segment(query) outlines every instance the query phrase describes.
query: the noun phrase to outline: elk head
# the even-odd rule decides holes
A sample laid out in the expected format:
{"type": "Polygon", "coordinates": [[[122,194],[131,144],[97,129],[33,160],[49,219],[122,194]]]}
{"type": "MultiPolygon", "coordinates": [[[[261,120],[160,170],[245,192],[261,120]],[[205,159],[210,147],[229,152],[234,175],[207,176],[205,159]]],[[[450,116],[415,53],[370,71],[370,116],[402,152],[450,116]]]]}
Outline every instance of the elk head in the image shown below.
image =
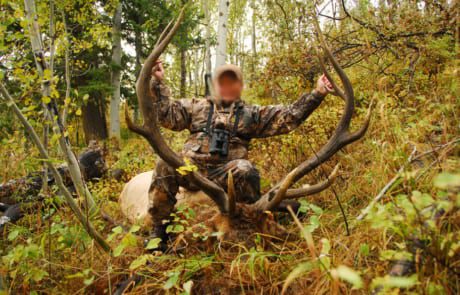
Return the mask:
{"type": "MultiPolygon", "coordinates": [[[[242,231],[264,232],[270,235],[279,233],[279,226],[274,222],[270,211],[276,208],[282,200],[302,197],[318,193],[330,186],[337,174],[338,168],[337,166],[325,180],[314,185],[295,189],[290,188],[307,174],[328,160],[342,148],[362,137],[365,133],[368,127],[370,119],[370,108],[363,125],[357,132],[350,132],[350,124],[354,111],[354,95],[352,86],[347,76],[329,49],[324,39],[316,19],[315,26],[324,56],[318,51],[319,61],[324,72],[332,84],[336,95],[340,96],[345,102],[344,112],[333,134],[324,146],[310,158],[303,162],[284,177],[284,179],[272,188],[255,203],[250,205],[236,203],[232,176],[229,175],[227,192],[221,187],[198,172],[192,172],[187,175],[188,180],[199,188],[217,205],[218,213],[207,222],[211,230],[223,232],[227,237],[235,236],[235,232],[242,231]],[[326,68],[324,58],[328,59],[343,85],[343,91],[334,81],[326,68]]],[[[184,160],[169,147],[162,136],[158,123],[156,106],[155,102],[158,98],[155,93],[151,93],[149,86],[151,75],[151,71],[159,57],[173,37],[177,30],[184,15],[184,9],[182,9],[175,23],[170,22],[159,38],[155,47],[146,60],[138,78],[136,89],[139,104],[144,121],[143,126],[137,126],[131,121],[127,109],[125,113],[128,128],[146,139],[158,155],[167,163],[175,169],[185,165],[184,160]]]]}

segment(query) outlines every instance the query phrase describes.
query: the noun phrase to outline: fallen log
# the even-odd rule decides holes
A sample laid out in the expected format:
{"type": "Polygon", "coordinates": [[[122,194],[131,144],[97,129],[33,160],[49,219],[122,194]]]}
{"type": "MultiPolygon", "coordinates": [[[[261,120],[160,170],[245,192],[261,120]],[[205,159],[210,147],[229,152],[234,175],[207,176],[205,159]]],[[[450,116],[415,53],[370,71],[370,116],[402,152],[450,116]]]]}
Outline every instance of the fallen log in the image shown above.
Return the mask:
{"type": "MultiPolygon", "coordinates": [[[[24,177],[16,179],[10,180],[0,185],[0,202],[7,205],[40,200],[40,192],[43,186],[43,172],[39,171],[35,171],[24,177]]],[[[79,155],[78,159],[84,180],[87,181],[93,181],[102,177],[106,174],[107,170],[102,150],[101,148],[90,147],[79,155]]],[[[64,165],[57,168],[59,173],[62,177],[65,185],[68,187],[72,187],[73,185],[68,167],[64,165]]],[[[47,184],[52,186],[55,182],[53,175],[49,172],[47,176],[47,184]]]]}
{"type": "MultiPolygon", "coordinates": [[[[40,202],[44,200],[44,196],[40,193],[43,186],[43,172],[35,171],[24,177],[11,180],[0,185],[0,231],[8,223],[14,223],[23,217],[27,212],[36,211],[40,202]]],[[[93,143],[88,148],[78,156],[78,160],[82,175],[85,181],[96,181],[105,176],[112,177],[120,181],[124,176],[124,171],[120,169],[109,172],[105,162],[103,150],[93,143]]],[[[57,168],[57,169],[62,178],[64,183],[73,194],[75,191],[68,167],[64,165],[57,168]]],[[[54,185],[55,181],[53,174],[48,172],[47,179],[48,186],[54,185]]]]}

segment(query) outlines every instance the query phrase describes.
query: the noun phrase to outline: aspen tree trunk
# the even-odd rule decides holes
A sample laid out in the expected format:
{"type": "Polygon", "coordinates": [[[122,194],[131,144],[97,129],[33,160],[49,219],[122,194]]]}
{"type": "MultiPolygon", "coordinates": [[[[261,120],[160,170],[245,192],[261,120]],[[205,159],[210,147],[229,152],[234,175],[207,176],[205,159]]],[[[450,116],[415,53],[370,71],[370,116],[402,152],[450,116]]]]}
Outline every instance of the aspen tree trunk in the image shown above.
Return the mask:
{"type": "Polygon", "coordinates": [[[70,39],[69,41],[67,26],[64,12],[62,12],[62,16],[64,29],[65,39],[65,75],[66,89],[64,103],[65,101],[64,109],[62,112],[62,122],[63,126],[66,126],[67,117],[68,113],[68,107],[70,103],[71,80],[70,65],[69,51],[70,43],[70,39]]]}
{"type": "Polygon", "coordinates": [[[254,60],[255,60],[257,56],[256,41],[256,17],[257,19],[256,12],[256,6],[255,1],[253,1],[252,6],[252,21],[251,26],[252,24],[251,38],[252,52],[254,60]]]}
{"type": "Polygon", "coordinates": [[[32,141],[37,147],[42,158],[48,166],[48,169],[52,172],[60,192],[75,215],[87,232],[101,247],[104,251],[108,252],[112,251],[110,247],[102,236],[97,231],[87,217],[83,213],[65,185],[61,175],[52,163],[52,161],[34,129],[27,120],[3,84],[0,81],[0,93],[6,103],[10,107],[21,122],[30,136],[32,141]]]}
{"type": "MultiPolygon", "coordinates": [[[[50,39],[49,43],[50,53],[50,65],[49,63],[50,72],[53,73],[54,71],[54,65],[55,43],[55,39],[54,16],[54,4],[53,0],[50,0],[49,5],[50,12],[49,23],[49,33],[50,39]]],[[[44,112],[43,140],[44,147],[48,152],[49,139],[50,123],[49,112],[44,112]]],[[[42,181],[43,185],[42,187],[42,191],[46,194],[48,193],[48,167],[44,162],[43,167],[42,181]]]]}
{"type": "Polygon", "coordinates": [[[120,119],[119,115],[120,97],[121,71],[121,59],[122,55],[121,40],[121,22],[122,6],[121,1],[117,7],[116,11],[113,18],[112,39],[113,43],[112,52],[112,69],[111,82],[113,90],[112,95],[110,102],[110,137],[120,139],[120,119]]]}
{"type": "Polygon", "coordinates": [[[209,9],[209,4],[210,0],[204,0],[204,7],[206,26],[205,49],[205,67],[204,65],[205,71],[205,96],[213,95],[212,83],[211,80],[212,73],[211,52],[211,15],[209,9]]]}
{"type": "Polygon", "coordinates": [[[219,17],[218,21],[217,40],[216,59],[215,66],[216,68],[226,63],[227,51],[227,27],[229,12],[229,4],[230,4],[229,0],[219,0],[219,17]]]}
{"type": "MultiPolygon", "coordinates": [[[[53,122],[53,131],[60,135],[59,140],[60,147],[63,153],[69,168],[70,174],[80,200],[84,201],[85,205],[90,211],[90,213],[94,213],[96,210],[95,202],[85,183],[84,182],[77,159],[71,148],[69,139],[62,124],[59,112],[57,111],[57,107],[53,101],[46,104],[46,111],[48,111],[53,122]]],[[[42,81],[42,96],[50,99],[51,89],[51,83],[50,78],[54,75],[50,72],[50,77],[45,77],[45,70],[49,70],[48,64],[46,63],[44,50],[40,34],[40,29],[38,23],[34,0],[24,0],[25,6],[26,16],[29,22],[29,33],[37,70],[42,81]]]]}
{"type": "Polygon", "coordinates": [[[204,8],[206,25],[205,54],[205,60],[206,74],[211,74],[212,70],[211,57],[211,44],[210,46],[211,40],[211,19],[209,9],[209,1],[211,0],[205,0],[204,3],[204,8]]]}
{"type": "Polygon", "coordinates": [[[241,29],[239,22],[238,21],[235,34],[232,39],[233,39],[231,45],[233,50],[233,55],[234,59],[233,64],[240,66],[240,56],[239,45],[241,29]]]}
{"type": "Polygon", "coordinates": [[[251,40],[252,58],[250,59],[251,73],[251,84],[256,78],[256,68],[257,56],[256,29],[256,22],[257,18],[256,11],[256,1],[252,0],[251,6],[252,10],[251,27],[251,40]]]}

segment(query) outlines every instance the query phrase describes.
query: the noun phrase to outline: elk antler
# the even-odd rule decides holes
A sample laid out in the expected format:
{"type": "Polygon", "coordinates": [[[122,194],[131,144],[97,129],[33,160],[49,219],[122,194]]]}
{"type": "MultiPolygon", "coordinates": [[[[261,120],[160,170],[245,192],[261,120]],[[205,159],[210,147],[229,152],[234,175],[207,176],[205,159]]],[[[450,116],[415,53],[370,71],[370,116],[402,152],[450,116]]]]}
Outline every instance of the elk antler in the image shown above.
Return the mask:
{"type": "Polygon", "coordinates": [[[231,171],[228,172],[227,185],[228,198],[229,210],[229,215],[232,216],[235,214],[236,202],[236,194],[234,184],[233,175],[231,171]]]}
{"type": "MultiPolygon", "coordinates": [[[[184,7],[181,11],[174,25],[170,22],[160,36],[154,48],[145,61],[138,78],[136,86],[136,91],[140,108],[144,121],[143,126],[138,126],[133,123],[129,116],[128,109],[125,109],[125,116],[128,127],[130,130],[142,136],[147,140],[154,150],[167,164],[176,169],[185,165],[183,159],[178,155],[168,146],[161,133],[158,124],[157,102],[158,98],[156,93],[151,93],[149,85],[151,77],[151,71],[158,59],[165,49],[177,31],[184,16],[184,7]]],[[[191,182],[197,186],[213,199],[222,213],[227,213],[229,205],[225,191],[215,183],[205,177],[198,172],[193,172],[187,175],[191,182]]]]}
{"type": "MultiPolygon", "coordinates": [[[[335,58],[327,45],[315,15],[313,21],[317,34],[318,39],[325,54],[325,56],[331,63],[343,85],[344,89],[340,89],[327,70],[322,56],[317,48],[320,65],[322,69],[334,88],[335,94],[341,97],[345,102],[344,112],[333,134],[325,145],[314,155],[302,163],[288,174],[282,181],[263,196],[259,201],[253,205],[260,210],[271,210],[277,207],[282,200],[286,198],[296,198],[305,195],[306,191],[294,190],[289,190],[290,187],[304,176],[316,168],[329,159],[342,148],[362,137],[369,126],[372,102],[362,128],[355,132],[350,132],[350,125],[354,110],[354,92],[350,80],[335,58]]],[[[337,171],[331,174],[325,182],[315,185],[315,189],[310,186],[310,194],[319,192],[329,186],[333,177],[337,171]]]]}

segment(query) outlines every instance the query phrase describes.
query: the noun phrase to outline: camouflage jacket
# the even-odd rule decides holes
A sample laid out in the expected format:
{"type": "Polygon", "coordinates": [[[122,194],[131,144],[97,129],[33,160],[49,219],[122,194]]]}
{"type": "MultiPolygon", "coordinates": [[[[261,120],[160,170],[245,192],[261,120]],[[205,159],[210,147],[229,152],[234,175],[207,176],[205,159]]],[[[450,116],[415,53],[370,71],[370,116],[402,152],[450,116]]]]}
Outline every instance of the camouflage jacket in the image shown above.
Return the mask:
{"type": "Polygon", "coordinates": [[[163,127],[176,131],[187,129],[191,132],[184,146],[183,155],[192,160],[200,166],[210,166],[222,164],[232,160],[241,159],[247,159],[249,143],[252,138],[261,138],[288,133],[300,125],[322,102],[324,97],[313,92],[309,94],[304,94],[296,101],[289,105],[260,106],[246,104],[243,100],[239,100],[227,107],[221,106],[216,100],[203,98],[197,99],[170,99],[170,89],[161,82],[152,79],[151,90],[160,88],[159,109],[159,121],[163,127]],[[212,102],[214,104],[211,123],[211,129],[217,122],[225,122],[225,127],[230,133],[228,156],[210,155],[209,150],[210,136],[206,130],[212,102]],[[239,112],[237,126],[235,122],[237,112],[239,112]]]}

